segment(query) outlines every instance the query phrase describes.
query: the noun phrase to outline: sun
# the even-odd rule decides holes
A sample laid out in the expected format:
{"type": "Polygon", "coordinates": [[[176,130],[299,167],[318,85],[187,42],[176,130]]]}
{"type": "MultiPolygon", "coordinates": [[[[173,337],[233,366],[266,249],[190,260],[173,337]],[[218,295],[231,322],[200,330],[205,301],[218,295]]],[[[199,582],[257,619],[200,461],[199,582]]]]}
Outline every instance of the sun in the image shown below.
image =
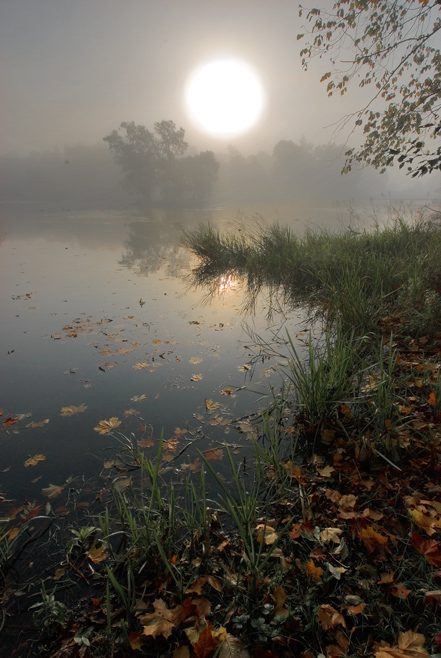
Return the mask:
{"type": "Polygon", "coordinates": [[[264,93],[263,88],[258,77],[246,63],[239,60],[228,58],[223,58],[210,61],[197,69],[190,77],[186,86],[185,97],[187,108],[193,120],[205,131],[222,136],[228,136],[243,132],[255,125],[264,110],[264,93]]]}

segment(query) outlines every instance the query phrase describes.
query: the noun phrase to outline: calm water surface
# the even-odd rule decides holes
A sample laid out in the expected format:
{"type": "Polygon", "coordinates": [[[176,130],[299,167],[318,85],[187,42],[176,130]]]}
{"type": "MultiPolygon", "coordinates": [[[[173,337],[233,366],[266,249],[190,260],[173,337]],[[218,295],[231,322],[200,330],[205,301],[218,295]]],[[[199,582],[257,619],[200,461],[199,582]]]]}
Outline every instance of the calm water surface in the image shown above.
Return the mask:
{"type": "MultiPolygon", "coordinates": [[[[148,456],[154,456],[162,431],[165,440],[174,439],[164,457],[170,459],[197,438],[173,466],[192,463],[199,451],[217,448],[225,441],[238,446],[239,459],[251,448],[247,434],[236,430],[237,420],[265,406],[269,385],[280,386],[280,375],[274,371],[278,359],[252,359],[259,352],[246,330],[242,309],[244,297],[239,281],[230,286],[219,283],[219,293],[207,304],[203,291],[190,288],[189,273],[195,261],[181,245],[182,226],[188,229],[202,221],[211,221],[224,228],[244,219],[255,221],[256,213],[270,220],[289,221],[300,228],[309,223],[337,227],[350,223],[350,213],[336,206],[297,209],[282,205],[273,209],[254,207],[243,210],[152,211],[144,214],[136,211],[73,211],[16,205],[0,207],[1,327],[1,372],[0,493],[17,501],[45,499],[41,490],[51,484],[62,486],[70,476],[96,478],[120,446],[114,437],[94,431],[101,421],[116,417],[121,422],[116,431],[139,440],[150,438],[153,445],[142,447],[148,456]],[[73,413],[61,414],[64,407],[81,407],[73,413]],[[38,455],[35,465],[25,465],[28,459],[38,455]],[[205,400],[212,401],[215,408],[207,410],[205,400]],[[229,388],[235,395],[221,394],[229,388]]],[[[300,314],[292,312],[275,318],[275,325],[267,324],[265,300],[261,300],[254,317],[246,317],[246,324],[266,341],[286,325],[293,336],[302,329],[300,314]]]]}

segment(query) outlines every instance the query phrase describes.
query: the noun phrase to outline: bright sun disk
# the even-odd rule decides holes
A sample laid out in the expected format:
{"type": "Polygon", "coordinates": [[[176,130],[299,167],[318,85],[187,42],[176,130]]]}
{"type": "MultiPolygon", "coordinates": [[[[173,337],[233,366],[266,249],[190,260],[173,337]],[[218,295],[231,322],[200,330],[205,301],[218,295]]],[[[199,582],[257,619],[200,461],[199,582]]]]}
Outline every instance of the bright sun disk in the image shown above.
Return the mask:
{"type": "Polygon", "coordinates": [[[214,134],[229,135],[242,132],[254,125],[262,114],[264,103],[264,95],[262,86],[256,74],[244,63],[234,59],[218,59],[205,64],[194,72],[190,78],[186,90],[186,104],[193,119],[206,131],[214,134]]]}

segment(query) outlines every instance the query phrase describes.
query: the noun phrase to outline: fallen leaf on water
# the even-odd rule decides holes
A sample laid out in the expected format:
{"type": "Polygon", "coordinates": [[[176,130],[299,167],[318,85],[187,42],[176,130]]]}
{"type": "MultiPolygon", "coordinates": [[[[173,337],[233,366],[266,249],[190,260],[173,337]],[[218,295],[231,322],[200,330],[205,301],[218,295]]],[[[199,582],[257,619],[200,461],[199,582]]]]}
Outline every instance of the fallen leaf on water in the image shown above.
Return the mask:
{"type": "Polygon", "coordinates": [[[222,459],[223,455],[223,451],[222,447],[217,449],[212,449],[205,452],[205,456],[207,460],[213,460],[222,459]]]}
{"type": "Polygon", "coordinates": [[[46,424],[50,422],[50,419],[46,419],[42,421],[36,421],[32,422],[25,426],[25,428],[35,428],[42,427],[46,424]]]}
{"type": "Polygon", "coordinates": [[[132,366],[133,369],[140,370],[145,368],[149,368],[150,364],[145,362],[141,362],[143,363],[138,363],[132,366]]]}
{"type": "Polygon", "coordinates": [[[3,426],[8,427],[12,426],[13,425],[18,422],[18,418],[8,417],[3,422],[3,426]]]}
{"type": "Polygon", "coordinates": [[[136,395],[130,398],[132,400],[130,401],[139,402],[145,400],[146,400],[146,395],[144,394],[140,395],[136,395]]]}
{"type": "Polygon", "coordinates": [[[76,406],[72,405],[67,407],[62,407],[60,414],[63,416],[70,416],[75,414],[84,412],[88,407],[84,404],[80,404],[82,405],[76,406]]]}
{"type": "Polygon", "coordinates": [[[196,364],[198,364],[202,362],[204,360],[200,357],[192,357],[189,359],[189,363],[196,364]]]}
{"type": "Polygon", "coordinates": [[[227,388],[222,390],[219,392],[223,395],[232,395],[232,390],[231,388],[227,388]]]}
{"type": "Polygon", "coordinates": [[[24,462],[24,466],[26,467],[30,466],[34,466],[38,464],[38,462],[44,461],[46,458],[46,456],[42,454],[38,454],[33,457],[31,457],[24,462]]]}
{"type": "Polygon", "coordinates": [[[209,399],[205,399],[205,408],[208,410],[212,410],[216,409],[219,405],[219,403],[212,401],[214,400],[209,399]]]}
{"type": "Polygon", "coordinates": [[[251,370],[251,365],[247,364],[243,364],[243,365],[237,367],[237,369],[241,372],[246,372],[250,370],[251,370]]]}
{"type": "Polygon", "coordinates": [[[172,438],[168,440],[163,442],[163,446],[164,450],[167,450],[175,452],[179,443],[178,439],[176,438],[172,438]]]}
{"type": "Polygon", "coordinates": [[[139,447],[150,447],[154,445],[154,441],[150,436],[149,438],[143,439],[142,439],[137,442],[139,447]]]}
{"type": "Polygon", "coordinates": [[[42,494],[46,496],[51,499],[56,497],[62,492],[63,488],[64,487],[60,486],[54,485],[50,483],[48,487],[42,489],[42,494]]]}
{"type": "Polygon", "coordinates": [[[124,414],[125,416],[138,415],[141,413],[137,410],[133,408],[130,408],[126,410],[125,409],[124,414]]]}
{"type": "Polygon", "coordinates": [[[192,381],[199,381],[203,379],[203,375],[201,374],[193,374],[190,379],[192,381]]]}
{"type": "Polygon", "coordinates": [[[121,421],[119,421],[117,417],[113,417],[108,420],[101,420],[98,425],[93,429],[101,434],[106,434],[110,432],[114,429],[121,425],[121,421]]]}

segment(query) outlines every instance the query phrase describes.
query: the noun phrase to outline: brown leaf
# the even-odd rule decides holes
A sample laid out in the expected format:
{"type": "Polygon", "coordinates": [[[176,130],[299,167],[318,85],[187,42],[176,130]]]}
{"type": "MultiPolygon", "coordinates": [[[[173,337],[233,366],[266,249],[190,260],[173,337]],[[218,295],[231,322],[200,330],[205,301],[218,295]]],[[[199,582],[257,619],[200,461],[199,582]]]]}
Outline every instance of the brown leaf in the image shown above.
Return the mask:
{"type": "Polygon", "coordinates": [[[183,646],[181,647],[176,647],[173,654],[173,658],[190,658],[190,650],[188,646],[183,646]]]}
{"type": "Polygon", "coordinates": [[[392,588],[391,592],[394,597],[400,598],[404,600],[408,597],[411,592],[411,590],[407,589],[403,583],[397,583],[394,588],[392,588]]]}
{"type": "Polygon", "coordinates": [[[382,644],[375,653],[375,658],[429,658],[429,653],[424,649],[425,639],[422,634],[415,633],[411,630],[404,633],[401,633],[398,639],[398,646],[391,647],[388,643],[382,643],[382,644]]]}
{"type": "Polygon", "coordinates": [[[377,582],[380,584],[389,584],[394,582],[394,572],[388,572],[390,573],[383,572],[381,575],[381,579],[377,582]]]}
{"type": "Polygon", "coordinates": [[[52,485],[54,484],[48,484],[50,485],[46,488],[42,489],[42,494],[46,496],[51,499],[56,497],[62,492],[63,488],[62,486],[52,485]]]}
{"type": "Polygon", "coordinates": [[[186,591],[186,593],[189,593],[194,592],[198,594],[201,594],[203,585],[208,581],[208,577],[204,576],[205,577],[201,577],[194,582],[186,591]]]}
{"type": "Polygon", "coordinates": [[[32,457],[31,457],[24,462],[24,466],[26,467],[33,466],[37,465],[40,462],[46,460],[46,456],[42,454],[38,454],[32,457]]]}
{"type": "Polygon", "coordinates": [[[119,421],[117,417],[112,417],[108,420],[101,420],[98,425],[93,429],[100,434],[106,434],[110,432],[114,429],[121,425],[121,421],[119,421]]]}
{"type": "Polygon", "coordinates": [[[205,452],[205,456],[207,460],[215,460],[222,459],[223,455],[223,451],[222,447],[217,449],[212,449],[205,452]]]}
{"type": "Polygon", "coordinates": [[[273,595],[276,601],[276,605],[274,611],[274,617],[278,617],[281,616],[286,617],[289,615],[289,611],[283,606],[286,600],[286,594],[282,586],[279,586],[275,588],[273,595]]]}
{"type": "Polygon", "coordinates": [[[150,447],[154,445],[154,441],[150,436],[149,438],[143,439],[142,439],[137,442],[139,447],[150,447]]]}
{"type": "Polygon", "coordinates": [[[129,639],[130,645],[132,650],[137,650],[142,648],[142,641],[143,633],[142,633],[138,631],[136,632],[131,632],[129,635],[129,639]]]}
{"type": "Polygon", "coordinates": [[[258,524],[256,528],[257,536],[257,540],[259,543],[263,540],[265,545],[273,545],[278,538],[278,534],[277,534],[272,526],[263,524],[258,524]]]}
{"type": "Polygon", "coordinates": [[[64,568],[60,568],[55,571],[55,574],[53,578],[54,581],[57,581],[64,576],[65,572],[65,570],[64,568]]]}
{"type": "Polygon", "coordinates": [[[306,574],[312,578],[315,583],[319,582],[323,573],[323,569],[320,567],[316,567],[315,563],[312,560],[306,564],[305,570],[306,574]]]}
{"type": "Polygon", "coordinates": [[[219,403],[212,401],[214,400],[209,399],[205,399],[205,408],[210,411],[216,409],[219,405],[219,403]]]}
{"type": "Polygon", "coordinates": [[[330,628],[334,628],[338,625],[343,625],[341,626],[346,627],[345,618],[334,608],[328,604],[320,605],[320,609],[318,615],[318,619],[320,624],[324,630],[328,630],[330,628]]]}
{"type": "Polygon", "coordinates": [[[42,427],[46,424],[50,422],[50,419],[45,419],[45,420],[37,422],[37,421],[32,422],[25,426],[25,428],[37,428],[42,427]]]}
{"type": "Polygon", "coordinates": [[[433,539],[427,540],[423,540],[421,536],[417,533],[412,533],[412,543],[419,553],[425,557],[428,563],[436,567],[441,566],[441,554],[438,548],[437,542],[433,539]]]}
{"type": "Polygon", "coordinates": [[[103,544],[102,546],[94,548],[89,552],[88,557],[93,563],[99,563],[107,559],[108,558],[108,554],[106,552],[106,548],[103,544]]]}
{"type": "Polygon", "coordinates": [[[76,406],[72,405],[67,407],[63,407],[60,412],[61,416],[70,416],[75,414],[84,412],[88,407],[84,404],[80,404],[82,405],[76,406]]]}
{"type": "Polygon", "coordinates": [[[18,422],[18,418],[8,417],[3,422],[3,426],[8,427],[12,426],[13,425],[18,422]]]}

